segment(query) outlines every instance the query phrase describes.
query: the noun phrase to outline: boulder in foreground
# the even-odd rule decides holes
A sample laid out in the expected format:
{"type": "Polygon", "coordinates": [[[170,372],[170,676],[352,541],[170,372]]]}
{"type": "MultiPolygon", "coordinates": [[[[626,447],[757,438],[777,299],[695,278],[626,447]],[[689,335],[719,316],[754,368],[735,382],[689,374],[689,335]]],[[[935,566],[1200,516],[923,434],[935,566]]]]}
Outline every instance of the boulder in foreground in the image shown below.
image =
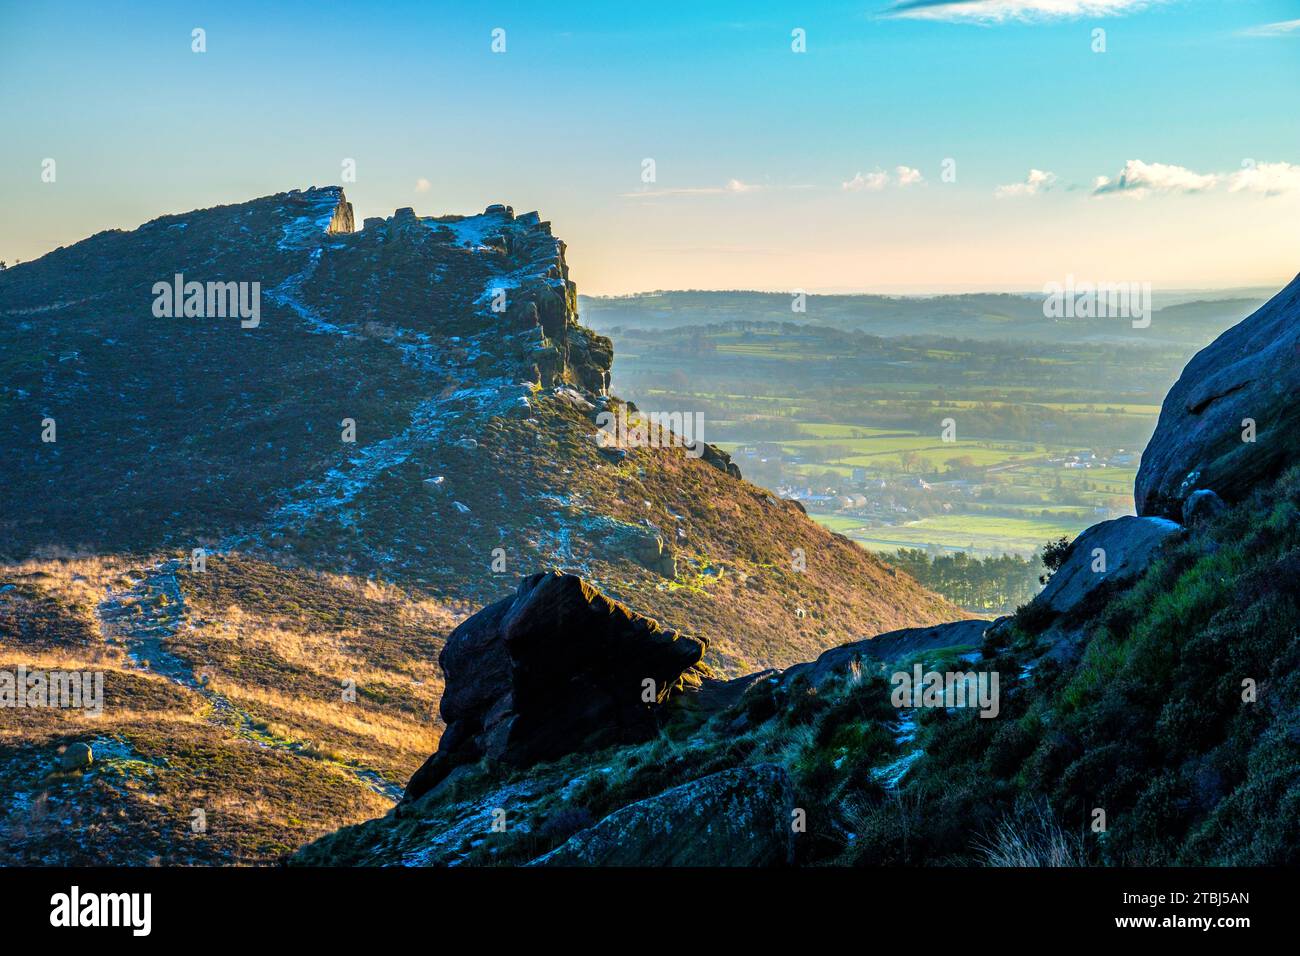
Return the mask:
{"type": "Polygon", "coordinates": [[[707,672],[699,664],[708,643],[673,631],[609,598],[575,575],[550,572],[525,577],[514,596],[498,601],[464,621],[452,633],[439,658],[447,682],[439,709],[447,725],[437,752],[411,777],[404,800],[413,801],[434,787],[456,767],[486,758],[519,768],[574,752],[645,739],[656,732],[663,705],[686,684],[697,684],[707,672]]]}
{"type": "Polygon", "coordinates": [[[1156,551],[1168,536],[1181,530],[1180,524],[1163,518],[1125,516],[1097,524],[1084,531],[1072,544],[1062,563],[1030,606],[1036,610],[1058,615],[1069,614],[1082,606],[1087,598],[1103,583],[1115,584],[1131,581],[1143,573],[1156,551]]]}

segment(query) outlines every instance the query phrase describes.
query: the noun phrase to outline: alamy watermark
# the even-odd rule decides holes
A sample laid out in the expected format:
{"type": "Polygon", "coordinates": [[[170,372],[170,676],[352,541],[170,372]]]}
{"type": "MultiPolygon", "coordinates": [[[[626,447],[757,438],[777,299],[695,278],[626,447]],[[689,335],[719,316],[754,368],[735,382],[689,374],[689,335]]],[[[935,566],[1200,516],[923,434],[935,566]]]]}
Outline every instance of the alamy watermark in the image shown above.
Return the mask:
{"type": "Polygon", "coordinates": [[[153,316],[161,318],[216,318],[239,317],[241,327],[247,329],[257,328],[260,322],[261,286],[259,281],[248,282],[186,281],[182,273],[176,273],[171,282],[159,281],[153,285],[153,316]]]}
{"type": "Polygon", "coordinates": [[[1000,710],[999,675],[997,671],[981,672],[923,672],[922,664],[916,663],[911,672],[903,671],[895,672],[889,680],[893,688],[891,703],[897,708],[936,708],[979,707],[981,718],[996,718],[1000,710]]]}
{"type": "Polygon", "coordinates": [[[17,671],[0,670],[0,707],[17,709],[32,708],[82,709],[95,717],[103,713],[103,671],[71,671],[30,669],[20,664],[17,671]]]}
{"type": "Polygon", "coordinates": [[[151,893],[132,892],[128,893],[83,892],[74,884],[67,893],[56,893],[50,897],[51,912],[49,919],[50,925],[57,928],[96,927],[121,927],[130,929],[135,937],[150,936],[152,900],[151,893]]]}
{"type": "Polygon", "coordinates": [[[703,414],[699,412],[651,412],[643,416],[629,417],[626,407],[620,406],[617,412],[603,411],[596,416],[597,431],[596,442],[602,448],[648,447],[655,448],[683,447],[688,457],[699,458],[704,454],[703,431],[703,414]]]}
{"type": "Polygon", "coordinates": [[[1043,313],[1046,318],[1131,318],[1133,328],[1141,329],[1150,326],[1152,309],[1152,287],[1150,282],[1127,282],[1105,283],[1077,282],[1072,274],[1067,276],[1065,283],[1049,282],[1044,285],[1043,313]]]}

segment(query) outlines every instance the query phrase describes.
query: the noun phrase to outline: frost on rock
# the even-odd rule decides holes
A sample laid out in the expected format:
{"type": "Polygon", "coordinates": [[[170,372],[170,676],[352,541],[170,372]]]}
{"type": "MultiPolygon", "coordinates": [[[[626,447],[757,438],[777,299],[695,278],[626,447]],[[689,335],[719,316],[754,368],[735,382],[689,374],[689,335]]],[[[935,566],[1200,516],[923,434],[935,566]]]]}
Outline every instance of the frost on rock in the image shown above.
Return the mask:
{"type": "Polygon", "coordinates": [[[303,193],[290,192],[288,200],[299,213],[282,227],[282,235],[277,245],[280,250],[297,250],[320,245],[327,235],[352,232],[353,220],[351,204],[347,202],[342,189],[338,187],[327,187],[322,189],[310,189],[303,193]]]}

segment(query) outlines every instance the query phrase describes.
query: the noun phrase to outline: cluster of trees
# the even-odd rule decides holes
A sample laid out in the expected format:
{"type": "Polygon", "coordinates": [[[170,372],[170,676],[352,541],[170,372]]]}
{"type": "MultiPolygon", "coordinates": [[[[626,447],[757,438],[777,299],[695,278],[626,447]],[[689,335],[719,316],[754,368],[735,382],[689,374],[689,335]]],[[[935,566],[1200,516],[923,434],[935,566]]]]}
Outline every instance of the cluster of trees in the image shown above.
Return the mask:
{"type": "Polygon", "coordinates": [[[923,549],[901,548],[885,559],[891,564],[909,573],[924,586],[970,611],[1004,614],[1010,613],[1033,597],[1038,591],[1046,570],[1041,552],[1029,558],[1007,553],[997,557],[973,557],[966,552],[933,553],[923,549]]]}

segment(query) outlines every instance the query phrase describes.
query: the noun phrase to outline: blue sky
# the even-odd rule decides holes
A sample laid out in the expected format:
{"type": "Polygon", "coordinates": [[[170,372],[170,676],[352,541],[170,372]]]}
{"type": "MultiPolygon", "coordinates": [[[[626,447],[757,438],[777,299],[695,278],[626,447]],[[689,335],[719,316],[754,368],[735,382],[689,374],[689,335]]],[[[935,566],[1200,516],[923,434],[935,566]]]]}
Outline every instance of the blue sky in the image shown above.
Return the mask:
{"type": "Polygon", "coordinates": [[[1276,0],[994,0],[900,5],[891,0],[806,5],[766,3],[499,3],[481,11],[450,4],[37,4],[0,1],[0,126],[7,140],[0,154],[0,259],[27,259],[105,228],[129,228],[157,215],[341,180],[343,159],[356,160],[356,182],[343,182],[361,217],[412,204],[422,214],[472,212],[495,200],[542,212],[569,243],[571,265],[582,292],[618,293],[653,288],[787,288],[921,292],[985,288],[1032,289],[1070,274],[1099,281],[1144,280],[1168,288],[1279,283],[1300,270],[1300,2],[1276,0]],[[191,30],[206,30],[207,52],[191,52],[191,30]],[[55,183],[40,181],[45,158],[57,161],[55,183]],[[795,28],[806,31],[806,53],[791,50],[795,28]],[[505,30],[505,53],[491,51],[495,28],[505,30]],[[641,181],[646,158],[655,160],[655,182],[641,181]],[[1093,52],[1095,29],[1105,30],[1105,53],[1093,52]]]}

